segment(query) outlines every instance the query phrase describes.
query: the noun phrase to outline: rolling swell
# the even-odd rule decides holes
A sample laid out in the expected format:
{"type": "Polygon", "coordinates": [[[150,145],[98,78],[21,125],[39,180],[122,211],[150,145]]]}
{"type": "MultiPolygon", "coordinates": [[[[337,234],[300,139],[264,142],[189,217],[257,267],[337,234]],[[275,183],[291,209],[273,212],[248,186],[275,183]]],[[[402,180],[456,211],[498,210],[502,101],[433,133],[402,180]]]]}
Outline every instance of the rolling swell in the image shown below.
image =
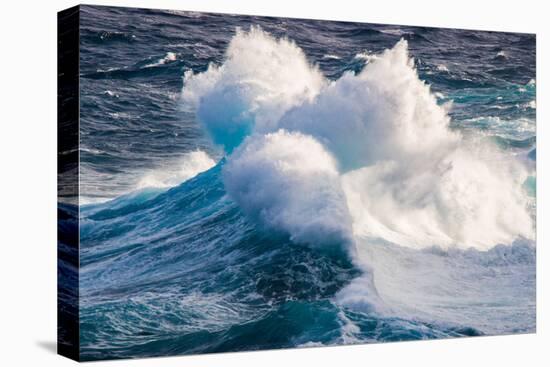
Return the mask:
{"type": "MultiPolygon", "coordinates": [[[[162,193],[146,193],[84,208],[83,215],[87,218],[81,227],[82,259],[81,281],[84,290],[81,314],[85,355],[94,360],[101,349],[101,357],[117,355],[122,351],[93,347],[101,345],[102,339],[120,335],[122,345],[135,327],[141,330],[140,347],[133,340],[122,355],[130,356],[144,346],[143,354],[149,354],[151,350],[141,344],[150,340],[154,345],[164,333],[186,334],[173,342],[175,347],[188,352],[220,350],[243,338],[262,335],[268,347],[287,347],[291,339],[282,334],[264,335],[263,325],[273,323],[283,314],[290,314],[288,328],[278,325],[290,335],[301,336],[318,317],[333,321],[326,333],[339,333],[336,312],[330,317],[326,315],[331,308],[329,299],[358,272],[345,257],[326,256],[305,247],[296,247],[287,237],[259,230],[243,216],[235,205],[227,200],[220,178],[220,164],[214,168],[179,186],[162,193]],[[93,305],[106,296],[117,300],[98,308],[93,305]],[[111,314],[110,318],[97,320],[98,312],[111,314]],[[129,308],[140,317],[138,321],[126,313],[129,308]],[[202,336],[213,345],[198,343],[202,336]],[[319,306],[307,306],[308,302],[318,302],[319,306]],[[163,307],[166,314],[155,314],[163,307]],[[225,340],[217,348],[215,341],[225,340]],[[97,333],[98,322],[103,332],[97,333]],[[233,336],[226,341],[226,333],[233,336]]],[[[240,349],[233,345],[229,350],[240,349]]]]}
{"type": "Polygon", "coordinates": [[[178,353],[198,353],[337,344],[370,341],[392,341],[480,335],[480,331],[447,323],[435,323],[347,310],[334,302],[334,296],[362,273],[344,256],[337,256],[304,246],[298,246],[283,235],[265,230],[250,222],[226,196],[221,179],[222,162],[215,167],[176,187],[165,191],[145,191],[129,195],[104,204],[89,205],[82,208],[81,247],[81,317],[82,353],[84,360],[149,356],[178,353]]]}

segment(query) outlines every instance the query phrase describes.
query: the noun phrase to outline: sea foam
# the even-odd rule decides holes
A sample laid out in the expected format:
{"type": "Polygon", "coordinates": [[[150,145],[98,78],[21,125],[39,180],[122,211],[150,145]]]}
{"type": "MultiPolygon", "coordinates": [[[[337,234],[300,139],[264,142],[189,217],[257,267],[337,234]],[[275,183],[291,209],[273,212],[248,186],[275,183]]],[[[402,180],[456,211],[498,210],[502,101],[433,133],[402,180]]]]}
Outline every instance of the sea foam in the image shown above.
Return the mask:
{"type": "Polygon", "coordinates": [[[227,49],[225,62],[219,66],[210,63],[207,72],[195,74],[191,71],[185,72],[182,97],[184,102],[195,107],[198,120],[203,124],[215,143],[223,146],[229,153],[254,131],[267,132],[276,130],[277,121],[289,108],[299,105],[313,98],[325,82],[324,78],[317,68],[309,64],[303,51],[292,41],[285,39],[276,39],[257,27],[252,27],[248,33],[238,29],[227,49]]]}
{"type": "Polygon", "coordinates": [[[145,65],[145,67],[153,67],[163,65],[172,62],[176,61],[177,57],[177,56],[175,53],[171,52],[167,52],[165,56],[162,58],[157,60],[156,62],[145,65]]]}
{"type": "Polygon", "coordinates": [[[399,41],[392,50],[387,50],[370,63],[358,74],[347,72],[342,77],[324,87],[313,101],[304,103],[290,111],[282,117],[279,124],[289,130],[297,130],[316,137],[321,141],[336,155],[343,172],[372,165],[382,161],[400,160],[404,158],[426,161],[440,159],[447,147],[459,144],[459,135],[448,130],[449,119],[444,108],[437,105],[436,99],[427,85],[418,79],[412,60],[408,57],[406,41],[399,41]]]}
{"type": "Polygon", "coordinates": [[[297,132],[279,131],[250,137],[233,153],[224,168],[224,180],[227,192],[240,206],[245,213],[259,221],[271,229],[281,230],[288,233],[293,241],[323,248],[330,246],[340,247],[344,244],[352,244],[351,234],[352,222],[346,203],[336,162],[329,152],[314,138],[297,132]]]}
{"type": "Polygon", "coordinates": [[[153,170],[147,173],[140,178],[137,184],[137,189],[150,188],[161,188],[174,187],[204,171],[213,167],[216,163],[206,152],[199,150],[189,152],[162,167],[153,170]]]}
{"type": "Polygon", "coordinates": [[[345,72],[339,80],[331,81],[323,77],[316,66],[309,63],[301,49],[292,41],[275,38],[254,26],[249,32],[238,30],[227,50],[225,62],[221,65],[211,65],[205,73],[186,73],[182,101],[196,109],[197,117],[217,143],[223,146],[229,155],[224,177],[228,193],[246,213],[263,224],[287,233],[300,243],[323,244],[323,238],[335,239],[375,237],[416,249],[434,246],[487,249],[501,243],[508,244],[518,237],[534,238],[533,223],[527,208],[527,196],[522,186],[527,176],[526,169],[519,160],[500,151],[485,139],[464,136],[451,128],[447,107],[438,105],[430,87],[419,78],[405,40],[371,59],[360,73],[345,72]]]}

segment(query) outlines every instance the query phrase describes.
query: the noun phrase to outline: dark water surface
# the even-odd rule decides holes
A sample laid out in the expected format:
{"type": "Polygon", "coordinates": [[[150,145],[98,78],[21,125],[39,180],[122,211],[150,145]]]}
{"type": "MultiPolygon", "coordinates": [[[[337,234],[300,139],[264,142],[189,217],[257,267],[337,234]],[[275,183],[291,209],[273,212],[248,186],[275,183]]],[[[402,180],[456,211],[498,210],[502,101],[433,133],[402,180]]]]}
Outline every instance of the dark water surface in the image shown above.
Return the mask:
{"type": "MultiPolygon", "coordinates": [[[[364,273],[346,255],[330,254],[293,243],[288,235],[266,230],[246,217],[226,194],[222,178],[223,151],[214,145],[191,111],[183,108],[180,96],[185,71],[204,72],[210,63],[222,64],[227,47],[238,27],[246,30],[257,25],[274,36],[292,39],[329,80],[337,80],[347,71],[361,72],[370,56],[391,48],[401,39],[406,39],[420,78],[430,85],[440,105],[451,101],[451,128],[493,140],[503,151],[535,160],[535,35],[399,26],[90,6],[81,6],[81,54],[80,189],[84,204],[80,213],[80,290],[81,354],[87,360],[406,340],[528,332],[535,331],[535,242],[522,239],[484,251],[474,249],[449,251],[435,249],[413,250],[378,240],[368,245],[375,280],[388,301],[402,292],[387,285],[390,279],[441,279],[441,283],[420,282],[419,289],[437,289],[438,298],[417,299],[415,294],[401,294],[427,315],[398,308],[384,314],[346,307],[334,300],[339,292],[364,273]],[[149,188],[144,177],[178,170],[178,159],[199,149],[217,165],[188,181],[149,188]]],[[[534,176],[526,184],[534,196],[534,176]]],[[[76,215],[68,205],[66,215],[76,215]]]]}

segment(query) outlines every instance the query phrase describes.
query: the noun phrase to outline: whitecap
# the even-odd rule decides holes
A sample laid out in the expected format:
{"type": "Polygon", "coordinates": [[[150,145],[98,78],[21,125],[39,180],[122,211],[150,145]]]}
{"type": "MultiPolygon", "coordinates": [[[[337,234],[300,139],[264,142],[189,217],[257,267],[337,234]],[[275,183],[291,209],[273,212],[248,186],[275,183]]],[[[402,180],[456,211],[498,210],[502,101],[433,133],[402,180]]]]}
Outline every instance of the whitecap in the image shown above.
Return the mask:
{"type": "Polygon", "coordinates": [[[167,52],[165,56],[162,58],[153,63],[148,64],[144,66],[146,68],[158,66],[163,65],[168,63],[173,62],[177,60],[177,55],[173,52],[167,52]]]}
{"type": "Polygon", "coordinates": [[[183,154],[180,158],[176,159],[162,167],[154,169],[144,174],[138,181],[135,189],[141,189],[150,187],[157,188],[163,188],[172,187],[178,185],[213,167],[216,163],[208,154],[201,150],[197,150],[183,154]]]}
{"type": "Polygon", "coordinates": [[[323,54],[323,59],[331,59],[338,60],[342,58],[338,56],[333,54],[325,54],[324,56],[323,54]]]}
{"type": "Polygon", "coordinates": [[[324,244],[326,238],[341,238],[346,245],[360,237],[376,237],[419,250],[431,246],[488,249],[500,243],[511,243],[516,237],[534,238],[534,228],[527,206],[528,199],[522,186],[528,172],[521,161],[503,153],[489,141],[472,135],[465,136],[449,127],[450,121],[446,107],[439,105],[429,86],[419,79],[405,39],[378,55],[367,55],[370,61],[360,73],[346,72],[336,81],[328,81],[291,40],[274,38],[256,26],[247,32],[239,30],[231,42],[223,65],[211,65],[205,73],[186,73],[182,100],[196,108],[198,120],[207,128],[215,142],[224,146],[229,156],[224,172],[226,188],[245,213],[270,227],[290,234],[297,242],[324,244]],[[299,162],[315,162],[316,170],[300,169],[299,162]]]}

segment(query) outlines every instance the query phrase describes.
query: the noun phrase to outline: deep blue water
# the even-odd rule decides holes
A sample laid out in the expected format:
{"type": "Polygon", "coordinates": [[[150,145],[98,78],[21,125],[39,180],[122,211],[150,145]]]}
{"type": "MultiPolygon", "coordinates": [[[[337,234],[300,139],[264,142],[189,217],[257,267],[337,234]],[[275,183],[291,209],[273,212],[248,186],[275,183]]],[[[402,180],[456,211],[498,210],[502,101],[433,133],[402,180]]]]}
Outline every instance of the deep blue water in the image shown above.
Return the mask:
{"type": "Polygon", "coordinates": [[[535,185],[535,35],[321,21],[86,6],[81,7],[80,194],[82,198],[80,237],[80,287],[81,355],[85,360],[215,352],[535,332],[535,242],[520,235],[516,240],[484,248],[440,248],[436,245],[419,249],[396,244],[389,238],[357,238],[358,247],[371,262],[367,268],[361,267],[344,251],[334,253],[298,243],[291,234],[268,227],[249,214],[225,190],[223,170],[227,163],[223,149],[214,143],[192,109],[186,108],[181,98],[185,72],[204,73],[210,63],[224,64],[226,50],[238,27],[246,30],[256,24],[272,36],[291,39],[328,80],[336,81],[349,71],[360,73],[371,56],[392,48],[401,39],[406,39],[420,79],[428,83],[440,106],[449,102],[450,129],[494,144],[507,159],[516,159],[530,171],[524,185],[533,224],[535,185]],[[373,274],[379,307],[354,307],[340,296],[367,273],[373,274]],[[178,172],[186,153],[201,150],[211,161],[196,175],[178,172]]]}

